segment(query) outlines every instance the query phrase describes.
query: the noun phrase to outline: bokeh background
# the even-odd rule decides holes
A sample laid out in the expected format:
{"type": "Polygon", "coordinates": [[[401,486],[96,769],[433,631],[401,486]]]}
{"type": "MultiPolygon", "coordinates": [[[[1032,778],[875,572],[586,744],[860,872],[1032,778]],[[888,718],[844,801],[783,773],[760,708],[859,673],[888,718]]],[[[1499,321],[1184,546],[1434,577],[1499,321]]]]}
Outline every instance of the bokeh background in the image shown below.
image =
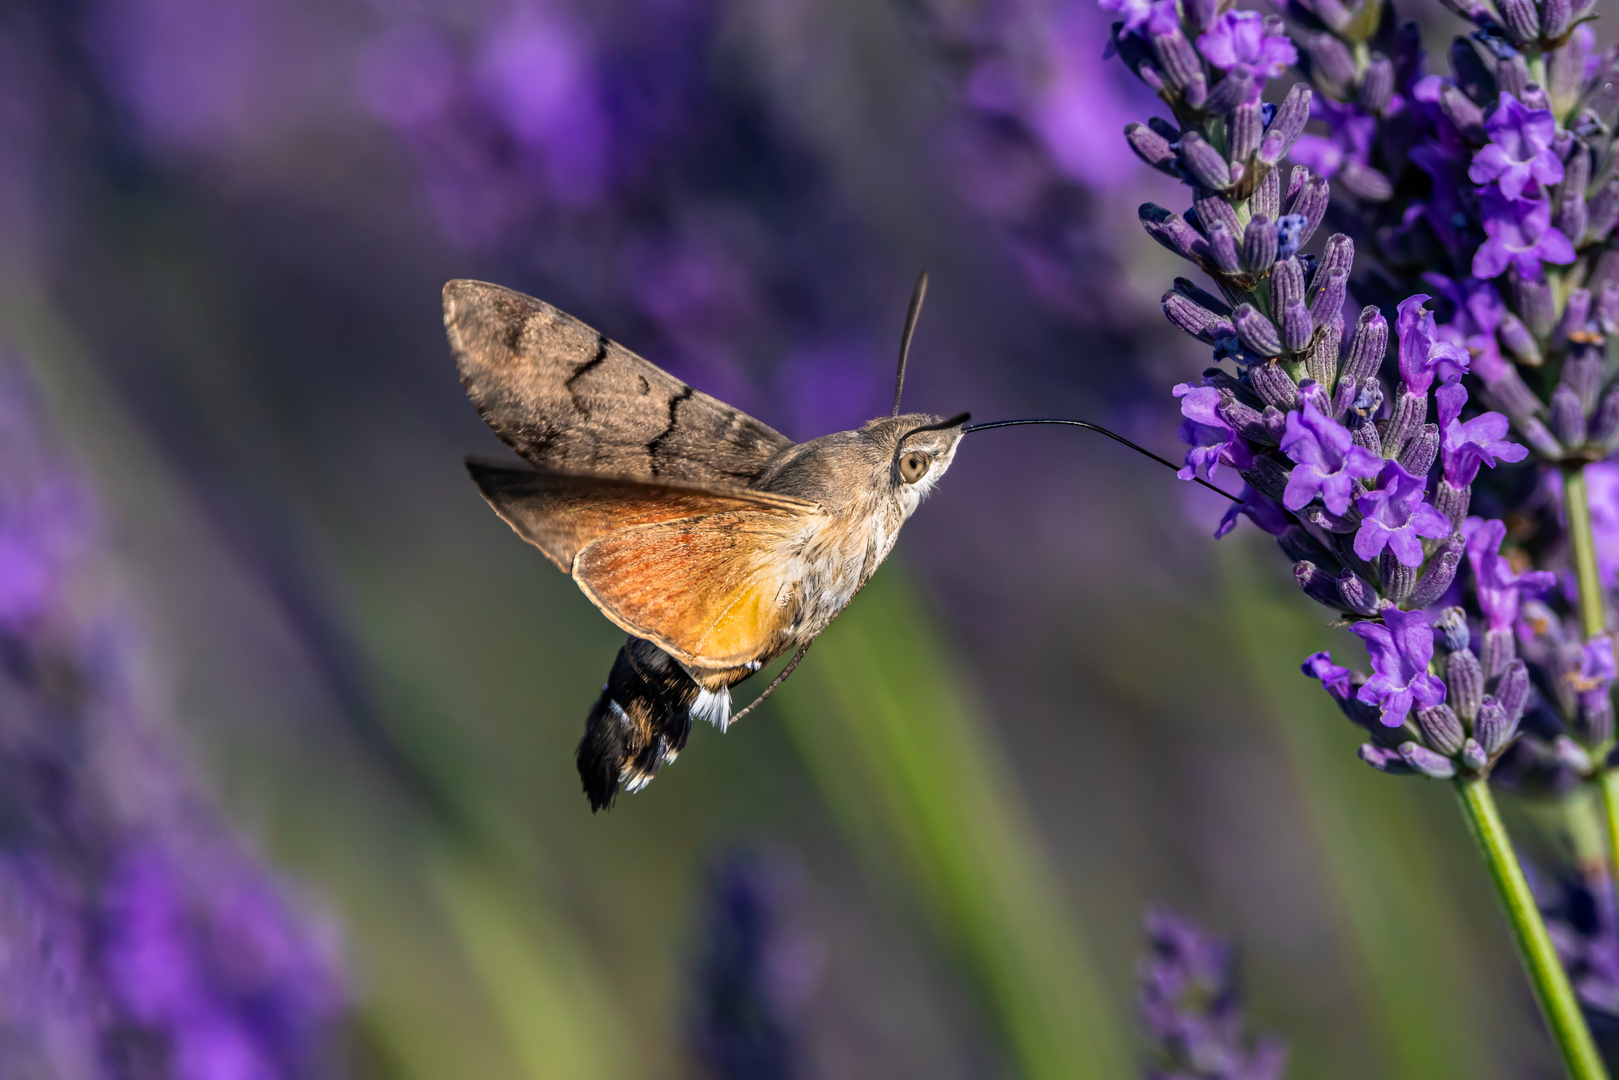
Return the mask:
{"type": "MultiPolygon", "coordinates": [[[[578,788],[571,752],[621,638],[573,586],[488,512],[462,470],[465,454],[504,454],[464,399],[442,336],[438,290],[448,277],[490,279],[548,299],[692,383],[802,440],[885,413],[906,294],[919,267],[933,275],[905,398],[918,411],[1090,417],[1174,455],[1173,383],[1194,377],[1207,359],[1157,311],[1177,264],[1139,234],[1134,206],[1185,198],[1129,155],[1119,131],[1153,103],[1103,51],[1107,22],[1090,0],[460,0],[18,0],[0,13],[0,334],[39,389],[55,437],[97,486],[117,571],[141,613],[169,727],[235,825],[338,930],[351,1007],[340,1036],[344,1072],[355,1077],[1124,1077],[1140,1058],[1132,1003],[1143,905],[1163,901],[1238,942],[1254,1024],[1293,1042],[1293,1076],[1551,1076],[1555,1067],[1447,785],[1381,777],[1354,759],[1355,734],[1296,668],[1317,647],[1351,648],[1292,587],[1284,559],[1247,526],[1215,543],[1220,501],[1094,435],[1053,428],[975,435],[882,571],[769,704],[724,736],[704,726],[650,788],[593,817],[578,788]]],[[[1443,42],[1456,29],[1439,10],[1407,6],[1443,42]]]]}

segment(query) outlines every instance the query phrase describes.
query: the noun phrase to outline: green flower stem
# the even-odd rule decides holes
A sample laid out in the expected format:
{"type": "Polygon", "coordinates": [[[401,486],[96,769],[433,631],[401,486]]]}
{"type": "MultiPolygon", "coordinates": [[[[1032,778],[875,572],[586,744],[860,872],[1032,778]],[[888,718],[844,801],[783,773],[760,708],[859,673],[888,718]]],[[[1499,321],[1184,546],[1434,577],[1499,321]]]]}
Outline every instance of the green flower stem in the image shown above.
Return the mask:
{"type": "Polygon", "coordinates": [[[1486,779],[1462,777],[1455,784],[1466,817],[1483,854],[1502,903],[1538,1003],[1569,1075],[1574,1080],[1595,1080],[1608,1075],[1509,840],[1486,779]]]}
{"type": "Polygon", "coordinates": [[[1579,610],[1583,634],[1589,640],[1605,631],[1605,612],[1583,468],[1578,466],[1565,470],[1565,504],[1568,522],[1568,533],[1579,596],[1579,610]]]}

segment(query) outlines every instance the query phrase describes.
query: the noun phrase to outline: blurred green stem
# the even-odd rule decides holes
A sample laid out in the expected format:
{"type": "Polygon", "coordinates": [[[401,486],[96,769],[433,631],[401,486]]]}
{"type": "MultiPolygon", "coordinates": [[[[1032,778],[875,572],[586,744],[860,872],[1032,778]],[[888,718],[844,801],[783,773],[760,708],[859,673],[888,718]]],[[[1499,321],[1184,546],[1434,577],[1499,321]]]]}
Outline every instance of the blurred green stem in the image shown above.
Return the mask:
{"type": "Polygon", "coordinates": [[[1598,562],[1595,549],[1583,466],[1565,470],[1565,500],[1569,538],[1579,596],[1579,611],[1583,634],[1588,639],[1602,634],[1605,629],[1605,614],[1598,562]]]}
{"type": "Polygon", "coordinates": [[[1604,1080],[1608,1075],[1514,852],[1485,778],[1462,778],[1455,783],[1465,815],[1478,842],[1503,906],[1536,998],[1570,1077],[1576,1080],[1604,1080]]]}

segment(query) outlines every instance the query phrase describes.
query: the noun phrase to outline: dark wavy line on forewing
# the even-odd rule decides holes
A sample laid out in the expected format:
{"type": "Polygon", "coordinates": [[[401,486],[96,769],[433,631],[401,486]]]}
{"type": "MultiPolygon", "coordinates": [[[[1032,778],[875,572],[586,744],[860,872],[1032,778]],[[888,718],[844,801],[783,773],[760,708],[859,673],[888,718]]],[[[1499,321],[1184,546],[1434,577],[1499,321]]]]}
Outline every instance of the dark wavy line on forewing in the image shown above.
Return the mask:
{"type": "Polygon", "coordinates": [[[663,441],[672,434],[678,422],[678,410],[680,405],[691,398],[695,392],[690,385],[683,384],[680,390],[670,401],[668,411],[668,422],[662,432],[646,444],[646,451],[648,455],[651,474],[656,478],[659,474],[658,457],[663,441]]]}
{"type": "Polygon", "coordinates": [[[598,333],[596,350],[590,359],[580,366],[565,380],[563,387],[568,393],[575,409],[587,418],[590,414],[589,404],[574,390],[574,383],[589,372],[600,366],[606,360],[610,345],[610,341],[604,334],[598,333]]]}

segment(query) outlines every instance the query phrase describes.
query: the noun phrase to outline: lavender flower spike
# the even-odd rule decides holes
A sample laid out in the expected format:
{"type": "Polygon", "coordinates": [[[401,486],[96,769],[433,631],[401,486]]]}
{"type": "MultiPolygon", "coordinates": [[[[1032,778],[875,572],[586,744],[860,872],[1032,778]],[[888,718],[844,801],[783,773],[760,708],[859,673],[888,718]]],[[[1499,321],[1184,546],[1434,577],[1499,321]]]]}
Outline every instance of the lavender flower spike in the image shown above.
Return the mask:
{"type": "Polygon", "coordinates": [[[1456,488],[1471,485],[1482,465],[1493,467],[1499,462],[1515,463],[1524,460],[1528,452],[1524,446],[1504,439],[1509,429],[1509,420],[1499,412],[1487,412],[1463,423],[1459,417],[1468,397],[1465,387],[1459,382],[1442,386],[1437,392],[1442,459],[1445,479],[1456,488]]]}
{"type": "Polygon", "coordinates": [[[1433,632],[1423,612],[1405,612],[1391,607],[1383,609],[1384,624],[1367,621],[1356,623],[1350,630],[1365,641],[1374,674],[1360,689],[1357,699],[1366,704],[1380,706],[1382,723],[1388,727],[1400,727],[1413,707],[1432,707],[1445,701],[1446,689],[1442,681],[1426,670],[1434,652],[1433,632]]]}
{"type": "Polygon", "coordinates": [[[1281,504],[1289,511],[1298,511],[1319,495],[1328,510],[1335,515],[1346,514],[1358,479],[1376,477],[1383,467],[1383,459],[1355,444],[1348,429],[1320,411],[1312,402],[1306,402],[1302,411],[1289,412],[1286,417],[1286,432],[1280,447],[1296,464],[1289,477],[1281,504]]]}
{"type": "Polygon", "coordinates": [[[1190,1080],[1281,1080],[1287,1052],[1284,1043],[1264,1037],[1251,1044],[1243,1036],[1244,1026],[1231,949],[1225,942],[1207,934],[1191,922],[1162,910],[1149,910],[1145,920],[1149,951],[1140,968],[1139,1008],[1144,1027],[1156,1047],[1158,1062],[1148,1070],[1148,1076],[1190,1080]]]}
{"type": "Polygon", "coordinates": [[[1517,200],[1528,185],[1535,181],[1548,188],[1564,180],[1564,165],[1552,147],[1557,124],[1551,110],[1526,108],[1514,95],[1503,91],[1497,108],[1483,126],[1493,140],[1475,155],[1467,176],[1473,183],[1482,185],[1494,181],[1505,199],[1517,200]]]}
{"type": "Polygon", "coordinates": [[[1423,500],[1424,480],[1410,473],[1396,461],[1388,461],[1384,466],[1376,489],[1359,497],[1358,505],[1364,517],[1354,541],[1353,550],[1358,557],[1371,562],[1387,547],[1404,566],[1419,567],[1424,559],[1420,538],[1441,538],[1449,535],[1452,527],[1444,515],[1423,500]]]}

